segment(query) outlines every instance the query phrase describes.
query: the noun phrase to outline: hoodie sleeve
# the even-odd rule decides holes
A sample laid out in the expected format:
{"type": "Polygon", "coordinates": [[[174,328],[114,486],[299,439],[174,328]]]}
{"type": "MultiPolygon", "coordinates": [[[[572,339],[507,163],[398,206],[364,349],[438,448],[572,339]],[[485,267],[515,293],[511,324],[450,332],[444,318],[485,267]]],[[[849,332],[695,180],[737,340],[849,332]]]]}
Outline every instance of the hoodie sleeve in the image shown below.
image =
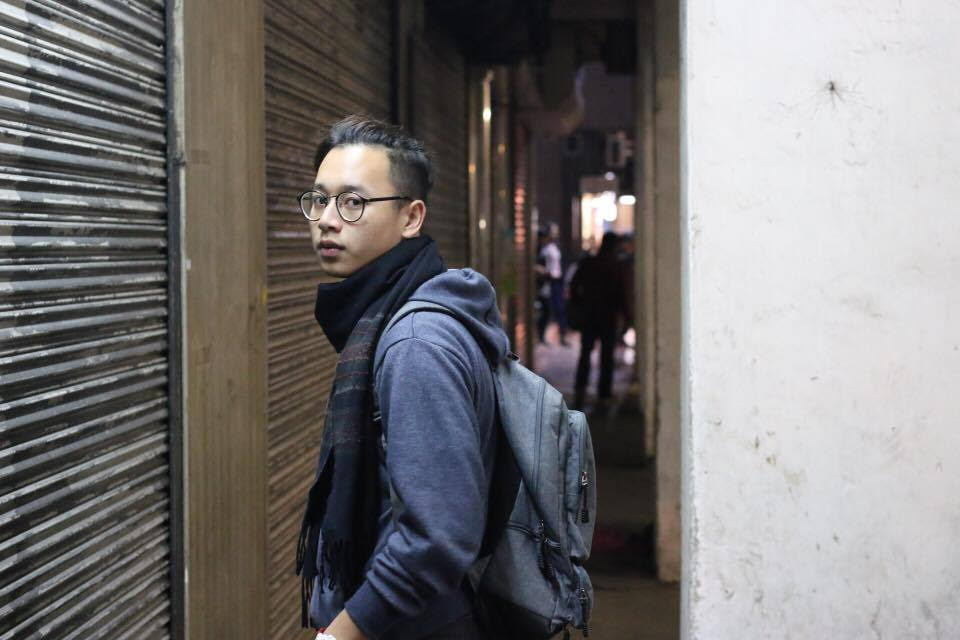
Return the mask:
{"type": "Polygon", "coordinates": [[[402,339],[386,348],[379,373],[379,400],[387,441],[387,468],[391,483],[403,507],[396,515],[396,527],[372,561],[364,582],[344,607],[366,636],[376,639],[401,619],[413,617],[423,611],[435,597],[458,588],[479,550],[483,537],[486,507],[486,485],[478,418],[474,403],[476,388],[473,372],[460,353],[413,335],[402,339]]]}

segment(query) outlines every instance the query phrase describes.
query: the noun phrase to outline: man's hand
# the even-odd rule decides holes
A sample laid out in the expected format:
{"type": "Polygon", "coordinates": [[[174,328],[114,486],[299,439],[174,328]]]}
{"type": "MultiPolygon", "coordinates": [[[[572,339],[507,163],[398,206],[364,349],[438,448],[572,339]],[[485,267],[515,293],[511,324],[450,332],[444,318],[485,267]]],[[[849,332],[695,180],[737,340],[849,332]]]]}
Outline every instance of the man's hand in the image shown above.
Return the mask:
{"type": "Polygon", "coordinates": [[[368,640],[362,632],[356,625],[344,608],[336,617],[331,624],[327,627],[325,632],[333,636],[338,640],[368,640]]]}

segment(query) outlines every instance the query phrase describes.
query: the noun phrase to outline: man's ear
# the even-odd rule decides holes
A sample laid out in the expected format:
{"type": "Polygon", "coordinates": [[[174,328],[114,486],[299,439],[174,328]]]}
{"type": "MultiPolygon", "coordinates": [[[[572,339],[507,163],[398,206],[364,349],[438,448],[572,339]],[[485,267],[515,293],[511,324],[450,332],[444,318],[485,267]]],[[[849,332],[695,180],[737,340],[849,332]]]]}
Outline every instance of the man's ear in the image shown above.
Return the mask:
{"type": "Polygon", "coordinates": [[[402,238],[411,238],[419,236],[422,227],[425,221],[426,211],[426,203],[422,200],[414,200],[404,208],[402,221],[403,225],[401,232],[402,238]]]}

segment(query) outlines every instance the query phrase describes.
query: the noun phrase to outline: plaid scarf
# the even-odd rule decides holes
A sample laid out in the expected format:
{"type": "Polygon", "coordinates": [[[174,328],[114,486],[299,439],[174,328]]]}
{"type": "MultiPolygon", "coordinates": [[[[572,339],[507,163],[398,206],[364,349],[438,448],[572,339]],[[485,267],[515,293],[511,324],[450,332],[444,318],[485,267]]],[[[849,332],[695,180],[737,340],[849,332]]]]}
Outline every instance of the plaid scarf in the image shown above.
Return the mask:
{"type": "Polygon", "coordinates": [[[446,268],[428,235],[406,240],[341,282],[319,285],[315,315],[339,355],[333,385],[328,403],[316,477],[309,493],[297,547],[296,570],[301,577],[301,623],[308,628],[308,608],[315,582],[321,590],[339,585],[348,599],[361,584],[363,570],[374,550],[381,505],[379,477],[379,426],[372,419],[372,363],[379,335],[393,313],[400,308],[420,285],[446,268]]]}

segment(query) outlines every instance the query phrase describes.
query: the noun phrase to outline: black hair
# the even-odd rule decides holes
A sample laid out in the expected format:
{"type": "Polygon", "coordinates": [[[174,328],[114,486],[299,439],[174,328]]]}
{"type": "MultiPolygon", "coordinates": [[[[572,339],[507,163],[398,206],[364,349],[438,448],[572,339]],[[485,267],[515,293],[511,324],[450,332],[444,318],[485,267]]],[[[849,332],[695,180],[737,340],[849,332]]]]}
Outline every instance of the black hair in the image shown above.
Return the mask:
{"type": "Polygon", "coordinates": [[[597,255],[609,255],[615,252],[618,248],[622,238],[616,233],[612,231],[608,231],[603,234],[600,248],[597,255]]]}
{"type": "Polygon", "coordinates": [[[390,177],[399,192],[395,195],[403,195],[426,202],[428,194],[433,184],[434,175],[432,161],[421,142],[408,134],[402,127],[360,115],[350,115],[332,124],[327,135],[319,144],[314,160],[314,173],[318,170],[320,165],[328,153],[335,147],[356,144],[378,146],[386,148],[390,164],[390,177]]]}

